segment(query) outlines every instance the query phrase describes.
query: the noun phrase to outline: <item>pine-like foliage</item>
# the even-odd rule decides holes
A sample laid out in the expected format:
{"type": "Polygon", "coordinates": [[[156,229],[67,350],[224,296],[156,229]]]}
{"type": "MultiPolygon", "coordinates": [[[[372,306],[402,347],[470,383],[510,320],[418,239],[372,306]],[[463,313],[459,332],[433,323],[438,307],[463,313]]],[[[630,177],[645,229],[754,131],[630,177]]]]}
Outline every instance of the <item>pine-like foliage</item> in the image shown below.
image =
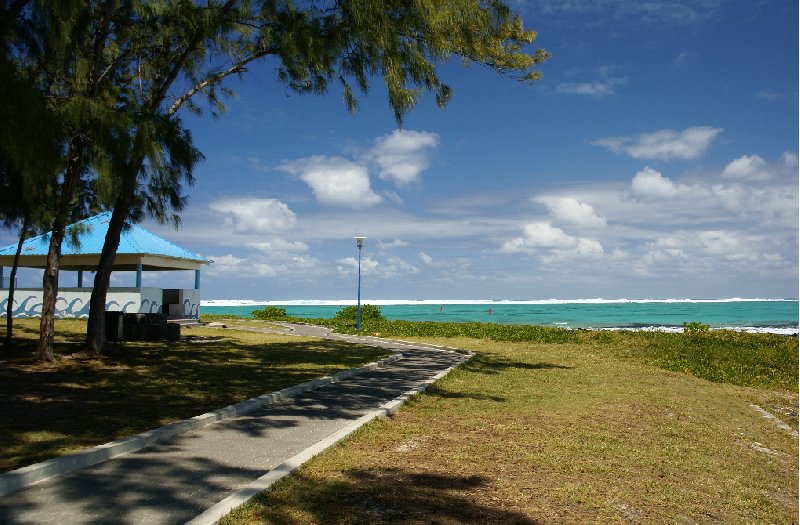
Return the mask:
{"type": "MultiPolygon", "coordinates": [[[[245,77],[249,63],[265,60],[274,62],[278,78],[296,93],[325,94],[332,83],[341,85],[344,101],[353,112],[357,107],[356,91],[366,95],[372,82],[384,84],[398,125],[426,91],[433,94],[438,105],[444,108],[453,92],[440,78],[436,67],[454,58],[486,66],[525,83],[540,77],[536,67],[549,57],[544,50],[528,50],[536,35],[500,0],[241,0],[0,0],[0,85],[12,86],[21,106],[0,113],[8,129],[44,129],[50,149],[36,157],[46,160],[37,171],[45,183],[35,185],[34,194],[41,188],[51,188],[51,252],[44,282],[43,318],[51,316],[57,282],[59,248],[66,224],[75,210],[114,209],[95,282],[94,306],[103,304],[120,232],[127,221],[140,221],[145,215],[177,223],[186,201],[184,186],[193,184],[192,170],[202,157],[178,116],[181,109],[201,113],[204,99],[215,117],[224,112],[224,99],[233,95],[225,80],[231,76],[245,77]]],[[[0,161],[21,165],[34,156],[30,147],[14,140],[0,147],[0,161]]],[[[90,313],[89,336],[102,324],[102,305],[90,313]]],[[[52,337],[52,321],[47,329],[43,320],[43,339],[52,337]]]]}

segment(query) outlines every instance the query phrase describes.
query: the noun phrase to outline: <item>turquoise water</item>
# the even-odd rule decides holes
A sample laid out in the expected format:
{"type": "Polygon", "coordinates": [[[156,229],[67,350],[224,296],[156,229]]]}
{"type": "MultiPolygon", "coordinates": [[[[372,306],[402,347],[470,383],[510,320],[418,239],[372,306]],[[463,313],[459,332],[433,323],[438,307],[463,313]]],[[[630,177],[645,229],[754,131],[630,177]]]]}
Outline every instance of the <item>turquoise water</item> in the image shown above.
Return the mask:
{"type": "MultiPolygon", "coordinates": [[[[400,304],[380,304],[381,311],[386,318],[414,321],[483,322],[510,324],[527,324],[573,328],[678,328],[685,322],[701,322],[715,328],[750,329],[783,333],[795,333],[798,327],[798,300],[728,300],[723,301],[650,301],[644,302],[622,301],[592,301],[570,302],[552,301],[530,302],[472,302],[466,303],[425,301],[400,304]]],[[[271,306],[283,307],[288,315],[300,317],[329,318],[342,308],[343,304],[306,304],[270,302],[271,306]]],[[[263,307],[259,304],[240,304],[236,301],[211,301],[202,305],[202,312],[212,314],[233,314],[247,316],[255,309],[263,307]]]]}

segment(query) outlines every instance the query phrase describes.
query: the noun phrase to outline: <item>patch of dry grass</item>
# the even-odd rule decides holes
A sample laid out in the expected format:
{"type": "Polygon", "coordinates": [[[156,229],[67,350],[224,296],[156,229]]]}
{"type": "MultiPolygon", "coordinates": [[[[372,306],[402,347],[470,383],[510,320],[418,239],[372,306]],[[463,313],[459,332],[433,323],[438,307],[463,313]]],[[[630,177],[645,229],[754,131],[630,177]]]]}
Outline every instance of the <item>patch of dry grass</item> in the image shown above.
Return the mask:
{"type": "Polygon", "coordinates": [[[744,387],[713,382],[620,357],[620,350],[592,344],[504,343],[470,339],[428,340],[474,350],[479,354],[388,419],[379,420],[362,429],[350,439],[308,463],[293,476],[223,520],[224,524],[318,523],[796,523],[798,511],[797,439],[757,413],[749,404],[760,404],[786,421],[797,417],[776,409],[797,407],[797,392],[744,387]]]}

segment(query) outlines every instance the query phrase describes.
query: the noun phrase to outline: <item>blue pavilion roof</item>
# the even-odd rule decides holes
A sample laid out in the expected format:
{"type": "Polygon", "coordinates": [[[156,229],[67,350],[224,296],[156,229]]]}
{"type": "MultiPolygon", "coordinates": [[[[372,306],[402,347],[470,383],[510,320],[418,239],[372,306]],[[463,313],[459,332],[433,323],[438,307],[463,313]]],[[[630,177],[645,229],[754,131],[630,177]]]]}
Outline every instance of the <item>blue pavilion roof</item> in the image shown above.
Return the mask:
{"type": "MultiPolygon", "coordinates": [[[[117,256],[125,254],[134,255],[148,255],[192,261],[202,264],[212,262],[205,258],[164,239],[133,223],[129,228],[122,230],[117,256]]],[[[62,257],[73,255],[95,255],[101,253],[112,212],[105,212],[78,222],[67,227],[67,232],[62,243],[62,257]],[[79,232],[77,238],[79,242],[76,246],[71,241],[70,231],[77,227],[79,232]]],[[[24,241],[21,256],[46,256],[48,251],[51,233],[47,233],[24,241]]],[[[0,256],[13,256],[17,248],[17,243],[0,248],[0,256]]]]}

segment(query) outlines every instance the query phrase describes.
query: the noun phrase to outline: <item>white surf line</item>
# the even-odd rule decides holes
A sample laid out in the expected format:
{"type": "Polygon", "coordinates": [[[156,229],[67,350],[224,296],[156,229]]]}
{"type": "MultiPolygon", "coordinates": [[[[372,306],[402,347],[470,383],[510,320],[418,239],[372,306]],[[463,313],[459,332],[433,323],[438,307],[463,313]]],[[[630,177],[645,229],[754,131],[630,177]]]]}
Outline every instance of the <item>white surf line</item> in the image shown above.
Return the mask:
{"type": "Polygon", "coordinates": [[[455,368],[470,359],[474,354],[470,352],[463,355],[464,359],[442,371],[419,385],[376,409],[362,416],[333,434],[302,451],[268,472],[250,484],[227,497],[187,523],[186,525],[212,525],[236,508],[244,504],[290,474],[304,463],[316,456],[347,437],[361,427],[376,418],[389,416],[399,409],[411,396],[424,392],[429,386],[443,377],[455,368]]]}
{"type": "Polygon", "coordinates": [[[759,406],[755,404],[750,404],[750,406],[761,414],[764,418],[769,419],[774,423],[777,427],[789,432],[793,437],[798,438],[798,432],[788,425],[781,420],[773,414],[759,406]]]}

